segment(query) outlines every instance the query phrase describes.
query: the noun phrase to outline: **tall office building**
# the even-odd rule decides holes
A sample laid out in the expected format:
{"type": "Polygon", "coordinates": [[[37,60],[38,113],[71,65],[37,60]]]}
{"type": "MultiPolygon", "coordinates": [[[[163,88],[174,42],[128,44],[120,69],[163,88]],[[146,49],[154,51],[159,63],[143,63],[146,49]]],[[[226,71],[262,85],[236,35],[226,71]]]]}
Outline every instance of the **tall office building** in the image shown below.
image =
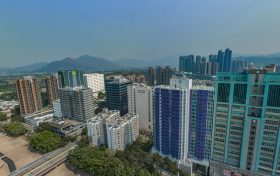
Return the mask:
{"type": "Polygon", "coordinates": [[[90,88],[92,91],[94,97],[97,98],[99,92],[103,92],[105,91],[104,80],[104,74],[94,73],[89,73],[91,74],[86,74],[82,75],[84,76],[84,81],[85,87],[90,88]]]}
{"type": "Polygon", "coordinates": [[[209,166],[209,162],[211,154],[212,124],[214,112],[214,87],[198,86],[193,86],[190,91],[190,99],[189,132],[188,158],[193,161],[192,162],[206,166],[209,166]]]}
{"type": "Polygon", "coordinates": [[[55,75],[51,75],[53,76],[47,76],[45,79],[46,88],[49,104],[51,104],[52,106],[53,101],[58,99],[59,97],[58,89],[59,87],[59,77],[55,75]]]}
{"type": "Polygon", "coordinates": [[[62,71],[58,71],[58,75],[59,75],[61,79],[62,87],[72,87],[83,86],[84,84],[83,76],[83,72],[82,71],[74,70],[60,70],[62,71]]]}
{"type": "Polygon", "coordinates": [[[67,87],[65,88],[59,89],[60,101],[61,105],[62,117],[80,121],[86,121],[86,120],[94,117],[95,112],[94,99],[91,90],[87,88],[79,87],[70,88],[72,87],[67,87]]]}
{"type": "Polygon", "coordinates": [[[128,111],[128,105],[127,90],[127,86],[131,84],[132,84],[132,82],[124,78],[115,78],[111,80],[106,80],[105,83],[106,102],[106,103],[109,110],[119,110],[121,115],[123,115],[127,113],[128,111]]]}
{"type": "Polygon", "coordinates": [[[180,56],[179,59],[179,70],[180,72],[184,72],[185,70],[185,66],[186,68],[185,64],[186,66],[185,57],[187,56],[180,56]]]}
{"type": "Polygon", "coordinates": [[[94,146],[106,145],[109,148],[113,150],[124,150],[128,145],[132,144],[136,140],[139,135],[138,115],[129,113],[121,117],[119,111],[109,111],[105,110],[105,112],[99,114],[93,118],[89,119],[87,122],[88,135],[90,139],[90,143],[94,146]]]}
{"type": "Polygon", "coordinates": [[[201,72],[201,58],[202,60],[201,56],[197,55],[196,57],[195,70],[196,74],[200,74],[201,72]]]}
{"type": "Polygon", "coordinates": [[[280,73],[280,65],[276,65],[276,70],[275,71],[276,73],[280,73]]]}
{"type": "Polygon", "coordinates": [[[188,145],[188,138],[189,116],[189,97],[190,89],[192,85],[192,80],[189,80],[183,77],[179,78],[172,78],[170,81],[170,86],[165,86],[163,85],[154,87],[153,102],[153,151],[165,156],[175,159],[181,163],[185,162],[187,158],[188,150],[187,143],[188,145]]]}
{"type": "Polygon", "coordinates": [[[207,61],[206,57],[202,57],[201,60],[201,62],[206,62],[207,61]]]}
{"type": "Polygon", "coordinates": [[[157,66],[156,69],[156,85],[162,85],[163,83],[163,67],[161,66],[157,66]]]}
{"type": "Polygon", "coordinates": [[[24,79],[20,79],[16,80],[16,87],[18,99],[19,102],[21,115],[26,115],[34,113],[42,109],[44,109],[43,108],[40,89],[39,85],[39,80],[30,76],[25,76],[24,79]]]}
{"type": "Polygon", "coordinates": [[[200,72],[199,73],[203,75],[211,75],[211,63],[206,61],[207,62],[201,62],[200,65],[200,72]]]}
{"type": "Polygon", "coordinates": [[[209,54],[209,61],[211,64],[211,75],[216,75],[217,71],[218,73],[219,68],[219,64],[217,60],[217,55],[215,55],[211,54],[210,56],[209,54]]]}
{"type": "Polygon", "coordinates": [[[233,60],[231,64],[231,72],[240,73],[244,71],[247,67],[247,61],[241,60],[233,60]]]}
{"type": "Polygon", "coordinates": [[[195,70],[194,65],[195,67],[194,56],[195,55],[189,55],[187,56],[180,56],[179,59],[179,71],[188,72],[194,72],[195,70]]]}
{"type": "Polygon", "coordinates": [[[221,50],[218,51],[217,62],[218,60],[219,66],[219,72],[229,72],[231,67],[232,51],[232,49],[231,51],[228,47],[224,52],[221,50]]]}
{"type": "Polygon", "coordinates": [[[166,66],[163,71],[162,81],[162,85],[169,85],[170,80],[172,76],[173,70],[170,66],[166,66]]]}
{"type": "Polygon", "coordinates": [[[164,67],[158,66],[156,68],[156,85],[169,85],[170,77],[171,79],[172,75],[173,69],[169,66],[164,67]]]}
{"type": "Polygon", "coordinates": [[[147,71],[147,85],[152,86],[156,85],[155,84],[155,71],[153,67],[149,67],[147,71]]]}
{"type": "Polygon", "coordinates": [[[271,73],[267,70],[260,70],[252,69],[240,74],[224,73],[219,73],[216,78],[216,86],[214,114],[212,139],[212,160],[210,163],[210,175],[232,174],[247,175],[279,175],[280,165],[280,130],[279,126],[280,122],[280,101],[279,97],[280,89],[280,74],[271,73]]]}
{"type": "Polygon", "coordinates": [[[152,129],[153,123],[153,116],[152,118],[153,112],[153,108],[152,97],[153,91],[152,87],[141,84],[134,83],[134,84],[128,86],[128,112],[131,113],[137,113],[139,116],[139,126],[140,130],[149,131],[153,130],[152,129]]]}

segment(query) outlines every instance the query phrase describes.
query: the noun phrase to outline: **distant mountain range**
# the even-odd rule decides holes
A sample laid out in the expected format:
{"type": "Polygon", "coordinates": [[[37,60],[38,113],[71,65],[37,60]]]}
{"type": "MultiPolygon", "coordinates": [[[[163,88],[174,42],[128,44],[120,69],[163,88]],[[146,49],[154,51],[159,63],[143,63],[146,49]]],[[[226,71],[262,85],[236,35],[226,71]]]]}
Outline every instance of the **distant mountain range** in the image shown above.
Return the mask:
{"type": "MultiPolygon", "coordinates": [[[[114,71],[128,69],[141,69],[150,66],[162,65],[163,66],[178,66],[179,60],[179,54],[177,55],[173,55],[156,59],[143,60],[139,59],[120,59],[112,61],[108,59],[96,57],[88,55],[84,55],[77,58],[70,58],[68,57],[64,59],[47,63],[41,62],[43,63],[37,63],[21,67],[13,68],[8,68],[0,67],[0,72],[13,73],[29,73],[33,72],[42,73],[48,73],[57,72],[58,70],[69,69],[76,69],[81,70],[86,72],[103,71],[114,71]]],[[[242,56],[239,55],[233,59],[245,60],[249,63],[254,63],[255,65],[260,67],[265,65],[274,63],[280,66],[280,53],[276,53],[268,55],[256,55],[256,56],[245,54],[242,56]]]]}
{"type": "Polygon", "coordinates": [[[66,58],[62,60],[52,62],[38,69],[37,72],[55,72],[59,70],[76,69],[84,71],[108,71],[120,69],[120,66],[108,60],[103,58],[99,58],[88,55],[84,55],[75,59],[71,58],[66,58]]]}

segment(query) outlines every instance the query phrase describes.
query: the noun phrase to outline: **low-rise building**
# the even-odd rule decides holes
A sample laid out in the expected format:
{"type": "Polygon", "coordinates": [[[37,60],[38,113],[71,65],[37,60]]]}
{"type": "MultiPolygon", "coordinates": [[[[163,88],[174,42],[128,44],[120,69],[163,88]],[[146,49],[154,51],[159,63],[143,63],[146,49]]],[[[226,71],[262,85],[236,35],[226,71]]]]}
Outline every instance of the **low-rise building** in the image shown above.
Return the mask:
{"type": "Polygon", "coordinates": [[[34,129],[36,129],[39,125],[40,123],[45,122],[51,122],[53,119],[53,110],[48,110],[41,112],[32,114],[25,117],[24,116],[25,123],[29,125],[34,129]]]}
{"type": "Polygon", "coordinates": [[[86,123],[81,122],[79,121],[64,119],[55,119],[50,123],[52,127],[52,131],[62,136],[62,137],[69,136],[77,136],[81,134],[83,129],[86,127],[86,123]]]}

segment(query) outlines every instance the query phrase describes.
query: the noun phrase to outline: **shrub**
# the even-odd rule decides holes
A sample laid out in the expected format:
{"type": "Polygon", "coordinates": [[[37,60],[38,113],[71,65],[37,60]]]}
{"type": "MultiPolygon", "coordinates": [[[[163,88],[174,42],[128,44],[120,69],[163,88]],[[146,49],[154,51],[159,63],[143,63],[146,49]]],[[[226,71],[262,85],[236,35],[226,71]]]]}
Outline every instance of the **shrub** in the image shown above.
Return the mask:
{"type": "Polygon", "coordinates": [[[41,153],[46,153],[54,150],[64,146],[66,144],[59,135],[54,133],[50,131],[42,131],[44,132],[37,133],[33,135],[30,139],[30,143],[29,143],[31,148],[41,153]]]}
{"type": "Polygon", "coordinates": [[[14,122],[7,124],[3,126],[3,130],[7,133],[7,135],[15,137],[18,136],[25,134],[27,131],[28,130],[24,127],[22,123],[18,122],[14,122]]]}

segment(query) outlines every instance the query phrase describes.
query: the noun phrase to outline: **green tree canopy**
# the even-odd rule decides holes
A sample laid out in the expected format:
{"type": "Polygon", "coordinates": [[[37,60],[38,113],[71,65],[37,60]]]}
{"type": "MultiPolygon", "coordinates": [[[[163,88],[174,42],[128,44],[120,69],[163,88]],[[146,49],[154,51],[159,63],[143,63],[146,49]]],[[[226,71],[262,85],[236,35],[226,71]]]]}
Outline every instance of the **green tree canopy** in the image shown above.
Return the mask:
{"type": "Polygon", "coordinates": [[[49,122],[44,122],[40,123],[36,130],[37,133],[45,131],[52,131],[52,127],[49,122]]]}
{"type": "Polygon", "coordinates": [[[42,131],[44,132],[37,133],[33,135],[30,139],[30,143],[29,143],[31,147],[32,148],[41,153],[46,153],[52,151],[61,147],[65,145],[65,143],[59,135],[54,133],[50,131],[42,131]]]}
{"type": "Polygon", "coordinates": [[[0,111],[0,121],[6,121],[8,118],[6,114],[0,111]]]}
{"type": "Polygon", "coordinates": [[[11,110],[12,116],[11,117],[11,121],[14,122],[24,122],[24,118],[20,116],[20,108],[18,105],[14,107],[15,108],[11,110]]]}
{"type": "Polygon", "coordinates": [[[92,175],[117,176],[123,176],[132,175],[129,171],[119,159],[115,158],[111,152],[104,148],[95,148],[87,146],[80,146],[75,149],[69,153],[68,158],[69,163],[80,169],[85,171],[92,175]]]}
{"type": "Polygon", "coordinates": [[[25,134],[27,131],[28,130],[24,127],[22,123],[18,122],[14,122],[7,124],[3,126],[4,131],[8,134],[7,135],[15,137],[18,136],[25,134]]]}
{"type": "Polygon", "coordinates": [[[101,90],[99,93],[98,91],[98,99],[104,99],[105,97],[105,92],[104,94],[101,90]]]}
{"type": "Polygon", "coordinates": [[[20,114],[20,109],[19,105],[17,105],[14,107],[15,108],[11,110],[12,116],[19,116],[20,114]]]}
{"type": "Polygon", "coordinates": [[[81,145],[69,153],[68,160],[71,165],[92,175],[117,176],[121,175],[144,176],[159,176],[162,174],[158,171],[163,170],[168,171],[170,175],[176,175],[185,176],[187,175],[177,168],[176,163],[167,158],[164,158],[157,154],[149,153],[148,149],[150,149],[152,144],[150,139],[145,142],[141,142],[140,140],[137,140],[124,151],[117,151],[114,155],[110,150],[103,147],[91,147],[87,145],[81,145]]]}

